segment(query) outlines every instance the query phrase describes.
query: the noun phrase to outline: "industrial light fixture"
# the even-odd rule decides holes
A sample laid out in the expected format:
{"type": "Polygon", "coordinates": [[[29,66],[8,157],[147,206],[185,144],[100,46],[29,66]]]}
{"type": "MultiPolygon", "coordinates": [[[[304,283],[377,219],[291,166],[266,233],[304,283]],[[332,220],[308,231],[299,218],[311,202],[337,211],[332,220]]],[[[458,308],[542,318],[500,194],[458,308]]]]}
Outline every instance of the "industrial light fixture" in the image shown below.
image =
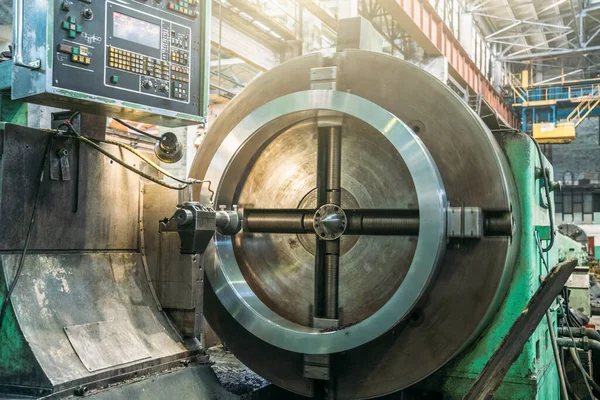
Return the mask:
{"type": "Polygon", "coordinates": [[[119,119],[114,118],[115,121],[131,130],[140,134],[156,140],[157,142],[154,149],[156,157],[161,161],[167,163],[175,163],[181,160],[184,153],[182,144],[173,132],[167,132],[159,136],[145,131],[135,127],[119,119]]]}
{"type": "Polygon", "coordinates": [[[183,145],[179,141],[176,135],[172,132],[167,132],[162,134],[160,138],[157,142],[154,149],[155,154],[158,159],[163,162],[168,163],[175,163],[182,159],[183,155],[183,145]]]}

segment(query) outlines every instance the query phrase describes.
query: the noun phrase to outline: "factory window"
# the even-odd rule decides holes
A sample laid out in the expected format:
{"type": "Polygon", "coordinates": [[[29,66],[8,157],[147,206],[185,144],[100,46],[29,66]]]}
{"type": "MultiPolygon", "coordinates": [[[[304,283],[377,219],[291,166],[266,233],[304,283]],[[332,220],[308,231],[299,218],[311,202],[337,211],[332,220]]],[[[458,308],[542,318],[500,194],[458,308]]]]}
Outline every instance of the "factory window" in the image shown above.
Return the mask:
{"type": "Polygon", "coordinates": [[[563,176],[563,181],[565,185],[572,185],[573,183],[573,176],[572,172],[568,171],[566,171],[563,176]]]}
{"type": "Polygon", "coordinates": [[[572,202],[573,208],[573,213],[577,214],[581,214],[583,211],[583,198],[582,193],[578,192],[574,193],[573,194],[573,198],[572,202]]]}
{"type": "Polygon", "coordinates": [[[583,213],[585,214],[589,214],[593,213],[593,200],[592,193],[584,193],[583,196],[583,213]]]}
{"type": "Polygon", "coordinates": [[[593,213],[600,212],[600,193],[593,193],[593,213]]]}
{"type": "Polygon", "coordinates": [[[559,193],[554,193],[555,209],[555,213],[557,221],[564,220],[566,217],[568,221],[572,221],[576,223],[581,223],[587,221],[591,223],[594,219],[592,214],[600,212],[600,193],[563,191],[559,193]]]}
{"type": "Polygon", "coordinates": [[[563,214],[572,214],[573,212],[572,199],[571,193],[567,192],[566,191],[563,195],[563,214]]]}
{"type": "Polygon", "coordinates": [[[555,193],[555,213],[558,214],[562,214],[563,212],[563,194],[561,193],[555,193]]]}

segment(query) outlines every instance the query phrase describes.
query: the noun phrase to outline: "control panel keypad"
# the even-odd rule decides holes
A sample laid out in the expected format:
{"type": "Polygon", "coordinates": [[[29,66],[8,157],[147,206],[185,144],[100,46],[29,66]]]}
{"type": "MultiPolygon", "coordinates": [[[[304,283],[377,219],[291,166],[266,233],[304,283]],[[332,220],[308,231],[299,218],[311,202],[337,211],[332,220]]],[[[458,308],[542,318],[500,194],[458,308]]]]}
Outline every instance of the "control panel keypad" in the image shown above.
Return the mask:
{"type": "Polygon", "coordinates": [[[65,22],[64,20],[61,24],[61,28],[67,32],[67,36],[72,39],[77,37],[77,35],[82,33],[83,32],[83,28],[81,25],[77,25],[76,20],[76,18],[72,16],[69,16],[65,22]]]}
{"type": "Polygon", "coordinates": [[[47,11],[54,16],[52,31],[52,48],[53,52],[52,87],[92,94],[98,99],[105,98],[152,107],[162,112],[176,111],[185,114],[198,114],[201,103],[201,85],[197,83],[204,64],[198,62],[201,50],[204,46],[202,36],[202,22],[199,17],[202,3],[198,0],[53,0],[47,3],[53,7],[47,11]]]}
{"type": "Polygon", "coordinates": [[[197,10],[197,6],[199,5],[199,0],[169,0],[168,5],[168,9],[175,12],[194,18],[195,18],[200,14],[197,10]]]}
{"type": "Polygon", "coordinates": [[[189,56],[187,52],[180,50],[175,49],[171,51],[171,60],[172,62],[186,66],[189,64],[189,56]]]}
{"type": "Polygon", "coordinates": [[[85,46],[79,46],[79,47],[60,43],[58,46],[57,49],[58,52],[67,54],[71,55],[70,61],[76,63],[86,65],[90,65],[92,60],[90,56],[89,49],[85,46]]]}
{"type": "Polygon", "coordinates": [[[189,34],[179,33],[172,29],[171,34],[171,46],[173,47],[177,47],[185,49],[189,48],[189,34]]]}
{"type": "Polygon", "coordinates": [[[188,81],[189,83],[189,69],[184,67],[173,65],[171,68],[171,79],[174,80],[187,83],[188,81]]]}
{"type": "Polygon", "coordinates": [[[110,47],[108,57],[108,65],[109,67],[144,75],[165,79],[169,79],[169,66],[167,62],[121,49],[110,47]]]}
{"type": "Polygon", "coordinates": [[[187,85],[179,82],[172,82],[172,86],[173,90],[172,96],[177,99],[187,101],[188,97],[188,92],[187,85]]]}

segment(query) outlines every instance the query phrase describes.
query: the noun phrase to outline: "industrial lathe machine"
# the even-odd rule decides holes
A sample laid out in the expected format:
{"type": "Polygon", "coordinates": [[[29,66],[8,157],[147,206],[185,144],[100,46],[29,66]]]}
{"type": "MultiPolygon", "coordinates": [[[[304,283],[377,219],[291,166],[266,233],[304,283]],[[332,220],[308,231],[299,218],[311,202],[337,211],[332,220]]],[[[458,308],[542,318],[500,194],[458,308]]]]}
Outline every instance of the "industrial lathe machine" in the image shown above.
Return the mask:
{"type": "MultiPolygon", "coordinates": [[[[13,60],[0,64],[2,96],[0,143],[0,396],[128,398],[228,398],[211,375],[193,368],[208,363],[203,332],[208,323],[231,352],[253,371],[287,392],[315,398],[364,399],[394,394],[449,399],[465,397],[559,258],[552,218],[552,170],[533,139],[507,128],[492,114],[481,118],[443,82],[414,64],[377,52],[339,46],[336,54],[313,54],[293,59],[258,77],[234,99],[211,126],[186,179],[165,184],[158,165],[130,145],[108,139],[104,123],[84,112],[178,126],[204,121],[206,84],[205,43],[194,49],[189,32],[204,32],[196,22],[206,21],[206,3],[190,1],[196,8],[183,16],[167,5],[132,1],[80,2],[36,1],[37,12],[16,1],[16,30],[40,20],[45,34],[34,37],[17,32],[13,60]],[[27,126],[38,111],[31,103],[73,109],[46,130],[27,126]],[[122,36],[136,17],[156,26],[157,40],[122,36]],[[94,68],[87,81],[66,81],[69,67],[77,73],[94,68]],[[183,73],[171,74],[175,68],[190,77],[191,86],[182,100],[183,73]],[[93,59],[73,62],[83,46],[93,59]],[[151,386],[165,375],[167,384],[151,386]]],[[[550,311],[523,340],[522,350],[495,392],[495,399],[560,399],[560,376],[553,352],[558,310],[554,301],[550,311]]],[[[165,134],[157,139],[157,158],[169,161],[179,153],[177,140],[165,134]]]]}

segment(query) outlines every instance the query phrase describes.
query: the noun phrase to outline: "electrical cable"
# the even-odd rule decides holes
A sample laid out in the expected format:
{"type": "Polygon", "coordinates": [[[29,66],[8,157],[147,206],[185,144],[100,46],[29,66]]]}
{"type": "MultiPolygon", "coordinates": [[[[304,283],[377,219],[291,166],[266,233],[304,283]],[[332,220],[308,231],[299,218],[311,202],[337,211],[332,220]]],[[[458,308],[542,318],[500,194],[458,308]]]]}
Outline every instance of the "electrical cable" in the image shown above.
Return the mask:
{"type": "Polygon", "coordinates": [[[546,200],[547,202],[548,217],[550,222],[550,237],[548,245],[544,249],[543,247],[543,252],[548,252],[553,246],[555,240],[554,225],[554,219],[551,199],[548,180],[549,180],[548,172],[544,166],[543,157],[543,153],[539,144],[536,139],[532,136],[527,135],[533,142],[537,149],[540,166],[542,170],[544,186],[546,200]]]}
{"type": "Polygon", "coordinates": [[[573,400],[582,400],[574,393],[573,389],[570,384],[568,380],[565,381],[567,388],[568,392],[573,400]]]}
{"type": "Polygon", "coordinates": [[[560,358],[560,351],[558,347],[556,336],[554,332],[550,310],[546,310],[546,318],[548,326],[549,333],[551,340],[553,352],[554,357],[558,372],[561,391],[563,400],[569,400],[568,391],[566,381],[566,373],[564,367],[560,358]]]}
{"type": "Polygon", "coordinates": [[[175,190],[182,190],[197,183],[203,184],[208,182],[207,190],[211,193],[210,200],[212,202],[215,193],[211,188],[211,181],[205,181],[192,179],[184,180],[177,177],[167,172],[151,160],[130,146],[115,141],[105,140],[103,142],[121,147],[131,152],[159,172],[184,185],[183,187],[170,185],[151,176],[129,165],[114,157],[93,142],[86,138],[82,137],[80,133],[73,127],[71,120],[66,120],[59,128],[64,125],[68,127],[70,131],[74,133],[76,138],[86,143],[121,165],[133,172],[162,186],[175,190]]]}
{"type": "Polygon", "coordinates": [[[73,121],[76,116],[80,115],[80,112],[77,111],[75,112],[71,115],[67,121],[68,123],[72,124],[73,121]]]}
{"type": "Polygon", "coordinates": [[[160,136],[155,135],[137,128],[119,119],[114,118],[114,122],[115,121],[124,126],[140,134],[151,138],[157,140],[161,140],[160,136]]]}
{"type": "Polygon", "coordinates": [[[541,242],[538,231],[534,229],[534,234],[536,241],[537,248],[543,265],[545,269],[547,274],[549,274],[549,268],[545,258],[543,248],[541,242]]]}
{"type": "Polygon", "coordinates": [[[53,134],[48,140],[44,153],[44,157],[39,170],[39,179],[35,194],[31,217],[25,239],[24,245],[14,277],[10,285],[8,285],[8,290],[5,295],[0,310],[0,330],[1,330],[8,304],[10,301],[11,296],[19,280],[23,269],[25,257],[27,253],[32,232],[37,213],[38,206],[41,192],[41,188],[44,180],[45,172],[45,165],[49,162],[50,146],[54,136],[53,134]]]}
{"type": "Polygon", "coordinates": [[[172,185],[162,181],[126,163],[102,148],[92,141],[82,136],[76,136],[76,138],[103,154],[107,157],[118,163],[118,164],[142,177],[160,185],[171,189],[180,191],[186,189],[191,185],[187,184],[180,186],[172,185]]]}
{"type": "MultiPolygon", "coordinates": [[[[556,337],[554,332],[550,310],[546,310],[546,317],[549,333],[551,340],[554,358],[557,367],[563,400],[569,400],[569,397],[566,376],[566,371],[562,362],[561,359],[556,337]]],[[[542,250],[542,247],[538,232],[534,231],[537,246],[540,257],[547,274],[549,274],[549,269],[542,250]]],[[[540,283],[544,280],[540,275],[540,283]]]]}
{"type": "MultiPolygon", "coordinates": [[[[85,143],[122,166],[138,175],[158,184],[165,187],[175,190],[183,190],[195,183],[204,183],[204,181],[194,180],[185,181],[177,178],[165,171],[146,157],[129,146],[116,142],[106,141],[110,144],[114,144],[127,149],[154,168],[159,171],[181,183],[185,183],[185,186],[177,186],[166,183],[129,165],[111,154],[92,141],[80,135],[72,125],[72,121],[80,112],[76,112],[67,120],[60,125],[54,135],[49,138],[45,148],[43,160],[40,167],[39,174],[39,180],[34,199],[32,212],[25,239],[24,245],[14,277],[7,290],[0,307],[0,331],[6,314],[8,304],[18,282],[24,266],[24,262],[29,246],[31,235],[35,221],[41,192],[41,188],[45,177],[45,166],[49,162],[50,146],[55,135],[67,136],[62,134],[61,127],[66,126],[75,136],[69,136],[84,142],[85,143]]],[[[211,194],[211,201],[215,193],[210,189],[210,181],[205,181],[209,184],[208,189],[211,194]]]]}
{"type": "MultiPolygon", "coordinates": [[[[579,363],[578,366],[581,366],[580,371],[581,372],[587,389],[591,399],[595,399],[591,388],[587,380],[587,377],[585,371],[582,366],[578,351],[574,352],[575,357],[574,360],[576,364],[579,363]]],[[[568,301],[568,293],[565,292],[564,296],[565,304],[566,309],[565,316],[569,315],[570,311],[568,301]]],[[[570,329],[568,329],[569,335],[575,349],[577,348],[575,340],[572,333],[570,329]]],[[[569,326],[568,317],[564,319],[568,328],[569,326]]],[[[570,355],[573,357],[573,354],[570,355]]]]}
{"type": "Polygon", "coordinates": [[[160,185],[167,188],[180,191],[186,189],[191,185],[187,184],[183,186],[178,186],[169,184],[158,179],[146,173],[131,166],[126,163],[102,148],[92,141],[80,135],[80,134],[74,127],[68,119],[60,126],[64,125],[68,127],[70,132],[74,135],[69,137],[77,139],[85,143],[114,161],[125,168],[135,173],[140,176],[160,185]]]}
{"type": "Polygon", "coordinates": [[[192,184],[197,182],[194,180],[187,180],[179,178],[171,174],[162,168],[147,157],[138,151],[134,148],[128,145],[114,141],[105,139],[101,142],[113,145],[123,148],[132,153],[144,161],[156,170],[166,176],[180,183],[187,184],[192,184]]]}
{"type": "Polygon", "coordinates": [[[592,387],[590,387],[590,383],[587,379],[591,380],[591,379],[582,364],[578,352],[577,348],[573,348],[569,348],[569,353],[571,357],[576,365],[576,366],[582,375],[584,379],[584,382],[592,399],[596,399],[593,393],[592,387]]]}
{"type": "MultiPolygon", "coordinates": [[[[546,310],[546,318],[552,345],[553,353],[559,376],[560,386],[563,400],[569,400],[568,387],[567,389],[566,371],[560,357],[560,354],[555,333],[554,332],[550,310],[546,310]]],[[[542,250],[542,247],[538,232],[534,231],[537,246],[540,257],[547,274],[549,274],[549,269],[542,250]]],[[[544,280],[540,275],[540,283],[544,280]]]]}
{"type": "MultiPolygon", "coordinates": [[[[545,196],[547,201],[548,209],[548,215],[550,223],[550,238],[549,243],[547,247],[543,248],[543,252],[548,252],[553,246],[555,240],[554,225],[554,220],[548,180],[549,180],[548,174],[544,166],[543,157],[543,153],[539,144],[537,140],[531,135],[527,135],[533,142],[536,147],[540,164],[542,171],[544,183],[545,196]]],[[[497,115],[495,115],[497,121],[500,129],[492,129],[491,132],[497,131],[501,131],[503,132],[510,131],[518,133],[521,132],[517,129],[507,126],[501,122],[497,115]],[[501,128],[505,126],[505,129],[501,128]]]]}
{"type": "Polygon", "coordinates": [[[574,361],[577,365],[577,367],[582,369],[585,374],[587,380],[591,386],[593,390],[597,396],[600,396],[600,385],[598,385],[584,368],[582,364],[577,360],[575,356],[576,352],[576,348],[569,348],[569,352],[574,361]]]}
{"type": "Polygon", "coordinates": [[[198,183],[202,185],[202,184],[207,183],[207,189],[211,194],[210,200],[214,199],[214,192],[211,188],[211,181],[206,180],[186,179],[181,179],[171,174],[162,168],[147,157],[138,151],[134,148],[128,145],[114,141],[110,140],[104,140],[101,142],[105,143],[115,145],[125,149],[129,151],[144,161],[153,168],[164,175],[180,183],[191,185],[198,183]]]}

